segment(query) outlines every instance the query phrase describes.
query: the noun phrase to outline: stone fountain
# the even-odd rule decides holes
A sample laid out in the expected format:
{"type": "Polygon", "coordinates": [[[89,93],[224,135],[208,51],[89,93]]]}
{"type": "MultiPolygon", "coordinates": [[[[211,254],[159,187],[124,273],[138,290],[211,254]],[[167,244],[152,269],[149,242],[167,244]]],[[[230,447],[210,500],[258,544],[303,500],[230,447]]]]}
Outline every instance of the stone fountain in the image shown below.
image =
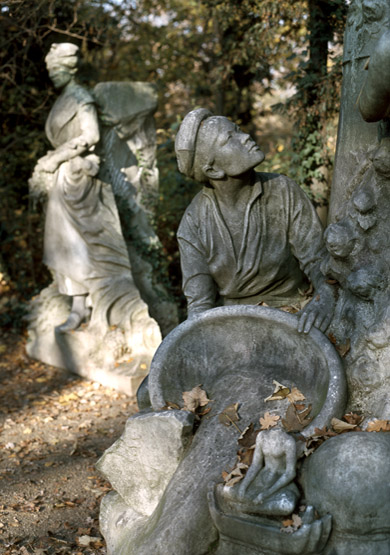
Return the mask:
{"type": "Polygon", "coordinates": [[[179,170],[207,185],[188,208],[178,232],[189,318],[165,338],[152,361],[150,373],[138,391],[139,413],[128,420],[124,434],[102,457],[97,466],[116,489],[102,500],[100,522],[110,555],[205,555],[269,555],[273,554],[382,555],[390,554],[390,441],[389,364],[390,342],[389,223],[390,137],[390,9],[387,1],[357,0],[351,2],[345,40],[345,65],[337,157],[331,204],[331,220],[323,239],[309,205],[289,179],[275,174],[253,174],[253,166],[261,163],[262,154],[247,135],[204,109],[187,114],[176,142],[179,170]],[[301,299],[302,268],[315,289],[311,301],[301,299]],[[285,313],[286,306],[300,309],[297,314],[285,313]],[[286,249],[280,248],[286,235],[289,239],[286,249]],[[304,243],[308,233],[313,243],[304,243]]]}

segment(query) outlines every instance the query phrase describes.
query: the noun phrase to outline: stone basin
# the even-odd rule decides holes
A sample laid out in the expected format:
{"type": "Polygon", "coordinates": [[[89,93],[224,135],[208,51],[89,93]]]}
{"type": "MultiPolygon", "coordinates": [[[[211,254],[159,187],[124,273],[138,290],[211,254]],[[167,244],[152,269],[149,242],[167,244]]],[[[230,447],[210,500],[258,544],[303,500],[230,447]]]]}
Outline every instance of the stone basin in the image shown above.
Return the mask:
{"type": "MultiPolygon", "coordinates": [[[[155,354],[149,376],[149,394],[152,407],[147,408],[145,390],[142,394],[145,404],[139,418],[143,416],[158,420],[185,414],[177,409],[160,411],[169,401],[183,407],[182,393],[201,384],[211,400],[209,404],[210,411],[201,419],[195,432],[186,445],[182,457],[152,514],[143,517],[143,523],[137,530],[129,523],[135,520],[129,513],[129,505],[122,507],[118,499],[106,503],[102,525],[105,530],[109,529],[114,546],[110,552],[119,555],[202,555],[212,552],[218,541],[218,531],[211,518],[207,498],[210,485],[221,482],[222,471],[230,471],[237,459],[238,439],[245,427],[252,423],[258,426],[259,419],[267,410],[283,417],[289,405],[289,400],[265,402],[274,389],[273,379],[289,387],[296,387],[305,395],[307,404],[312,404],[313,419],[302,433],[309,434],[317,427],[327,426],[333,416],[342,417],[346,401],[346,384],[341,361],[332,345],[322,333],[314,329],[307,335],[297,333],[297,316],[274,309],[251,306],[231,306],[209,310],[180,325],[166,337],[155,354]],[[235,426],[224,426],[219,417],[222,410],[233,403],[238,403],[239,419],[235,426]]],[[[149,427],[140,436],[133,423],[128,425],[140,439],[127,446],[132,453],[140,442],[152,442],[151,450],[162,441],[161,453],[170,446],[169,437],[163,432],[157,437],[149,427]]],[[[165,468],[164,457],[159,463],[165,468]]]]}
{"type": "Polygon", "coordinates": [[[251,415],[255,409],[260,415],[267,411],[273,412],[281,409],[280,401],[267,402],[263,401],[274,390],[273,379],[289,387],[296,387],[306,396],[306,402],[312,404],[312,421],[303,433],[308,436],[316,429],[329,424],[332,417],[342,415],[346,404],[347,391],[345,376],[340,357],[326,336],[314,328],[307,334],[297,333],[298,316],[275,309],[264,307],[240,305],[212,309],[184,322],[167,336],[155,354],[149,376],[149,393],[153,409],[158,410],[168,402],[182,404],[182,392],[187,391],[200,384],[214,402],[213,408],[217,408],[230,397],[234,402],[245,404],[249,392],[252,400],[251,415]],[[226,389],[232,394],[226,396],[226,389]]]}

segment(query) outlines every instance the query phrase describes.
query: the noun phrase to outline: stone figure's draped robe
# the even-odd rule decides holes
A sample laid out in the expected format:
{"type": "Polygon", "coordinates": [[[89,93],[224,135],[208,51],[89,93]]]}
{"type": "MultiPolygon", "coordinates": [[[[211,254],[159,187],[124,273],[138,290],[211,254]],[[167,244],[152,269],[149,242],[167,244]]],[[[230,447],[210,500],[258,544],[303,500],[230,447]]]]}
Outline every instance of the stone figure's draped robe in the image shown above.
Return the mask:
{"type": "Polygon", "coordinates": [[[277,174],[258,173],[245,213],[239,252],[235,252],[231,235],[222,215],[213,189],[205,187],[193,200],[185,212],[177,234],[180,250],[184,293],[187,299],[189,315],[216,306],[218,293],[222,299],[223,304],[255,304],[263,301],[272,306],[282,306],[298,296],[298,288],[303,286],[305,274],[315,283],[319,272],[319,266],[325,251],[322,238],[322,228],[313,206],[300,187],[287,177],[277,174]]]}
{"type": "MultiPolygon", "coordinates": [[[[134,284],[126,246],[123,237],[113,192],[110,185],[84,173],[76,174],[70,170],[69,162],[63,162],[54,176],[54,184],[49,194],[46,218],[44,242],[44,263],[54,271],[60,292],[69,295],[89,294],[93,308],[91,324],[99,326],[103,329],[108,325],[118,325],[125,329],[131,328],[131,319],[136,319],[137,315],[147,313],[146,306],[134,284]]],[[[75,86],[69,91],[65,90],[55,103],[49,115],[46,125],[47,136],[54,147],[59,148],[70,140],[83,137],[83,129],[93,117],[97,125],[97,116],[93,98],[86,90],[79,86],[75,86]]],[[[89,154],[88,149],[84,154],[89,154]]]]}
{"type": "MultiPolygon", "coordinates": [[[[54,177],[54,185],[49,194],[45,226],[44,249],[44,263],[56,273],[56,278],[60,292],[68,295],[87,294],[89,289],[85,281],[91,273],[91,264],[88,245],[84,236],[85,224],[96,212],[99,200],[99,193],[96,189],[96,185],[93,179],[85,179],[75,187],[68,183],[64,174],[64,165],[61,165],[54,177]]],[[[83,134],[82,123],[84,114],[98,122],[93,97],[83,87],[76,86],[70,90],[66,89],[56,101],[47,119],[45,129],[47,136],[53,147],[58,148],[75,138],[79,137],[83,134]]]]}

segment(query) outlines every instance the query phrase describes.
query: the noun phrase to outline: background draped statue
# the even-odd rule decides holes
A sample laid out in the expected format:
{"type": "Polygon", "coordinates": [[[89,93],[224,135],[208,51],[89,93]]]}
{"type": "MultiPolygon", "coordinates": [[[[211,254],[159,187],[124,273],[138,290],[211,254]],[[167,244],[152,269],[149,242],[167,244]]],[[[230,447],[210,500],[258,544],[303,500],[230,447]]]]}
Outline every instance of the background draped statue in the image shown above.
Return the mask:
{"type": "MultiPolygon", "coordinates": [[[[55,87],[62,90],[47,119],[45,130],[48,138],[54,148],[38,161],[29,184],[32,191],[48,193],[44,240],[44,261],[54,275],[54,285],[42,293],[31,313],[29,354],[46,362],[78,371],[88,358],[95,355],[98,350],[96,343],[106,336],[105,347],[109,349],[110,342],[105,334],[117,333],[112,346],[116,363],[129,359],[129,353],[142,352],[150,357],[162,339],[157,324],[148,314],[148,308],[142,298],[133,278],[128,249],[123,236],[119,214],[111,184],[100,168],[100,158],[94,153],[95,149],[106,158],[102,142],[96,101],[90,92],[76,82],[75,78],[78,62],[78,46],[68,43],[52,44],[46,60],[48,70],[55,87]],[[68,336],[67,342],[72,341],[69,331],[78,330],[84,321],[88,322],[88,352],[82,357],[74,345],[68,353],[57,353],[51,344],[54,326],[56,345],[63,351],[61,336],[68,336]],[[59,292],[63,308],[63,298],[71,298],[71,309],[52,310],[53,298],[58,299],[59,292]],[[50,322],[41,325],[43,319],[50,322]],[[46,331],[51,339],[47,340],[46,331]]],[[[143,360],[144,374],[147,365],[143,360]]]]}

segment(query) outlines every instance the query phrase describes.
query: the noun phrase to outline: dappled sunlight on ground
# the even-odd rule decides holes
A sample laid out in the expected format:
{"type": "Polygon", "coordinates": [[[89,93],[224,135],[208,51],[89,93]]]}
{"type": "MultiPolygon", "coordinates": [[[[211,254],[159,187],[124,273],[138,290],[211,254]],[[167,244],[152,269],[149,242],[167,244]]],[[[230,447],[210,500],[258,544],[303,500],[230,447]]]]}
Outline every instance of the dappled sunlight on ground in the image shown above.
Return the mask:
{"type": "Polygon", "coordinates": [[[72,555],[105,553],[104,542],[99,532],[98,517],[100,499],[111,487],[100,477],[94,466],[98,458],[122,433],[127,417],[136,411],[135,399],[113,390],[82,379],[65,371],[30,359],[25,353],[25,340],[14,333],[4,333],[0,340],[0,461],[0,553],[6,554],[39,555],[67,553],[72,555]]]}

